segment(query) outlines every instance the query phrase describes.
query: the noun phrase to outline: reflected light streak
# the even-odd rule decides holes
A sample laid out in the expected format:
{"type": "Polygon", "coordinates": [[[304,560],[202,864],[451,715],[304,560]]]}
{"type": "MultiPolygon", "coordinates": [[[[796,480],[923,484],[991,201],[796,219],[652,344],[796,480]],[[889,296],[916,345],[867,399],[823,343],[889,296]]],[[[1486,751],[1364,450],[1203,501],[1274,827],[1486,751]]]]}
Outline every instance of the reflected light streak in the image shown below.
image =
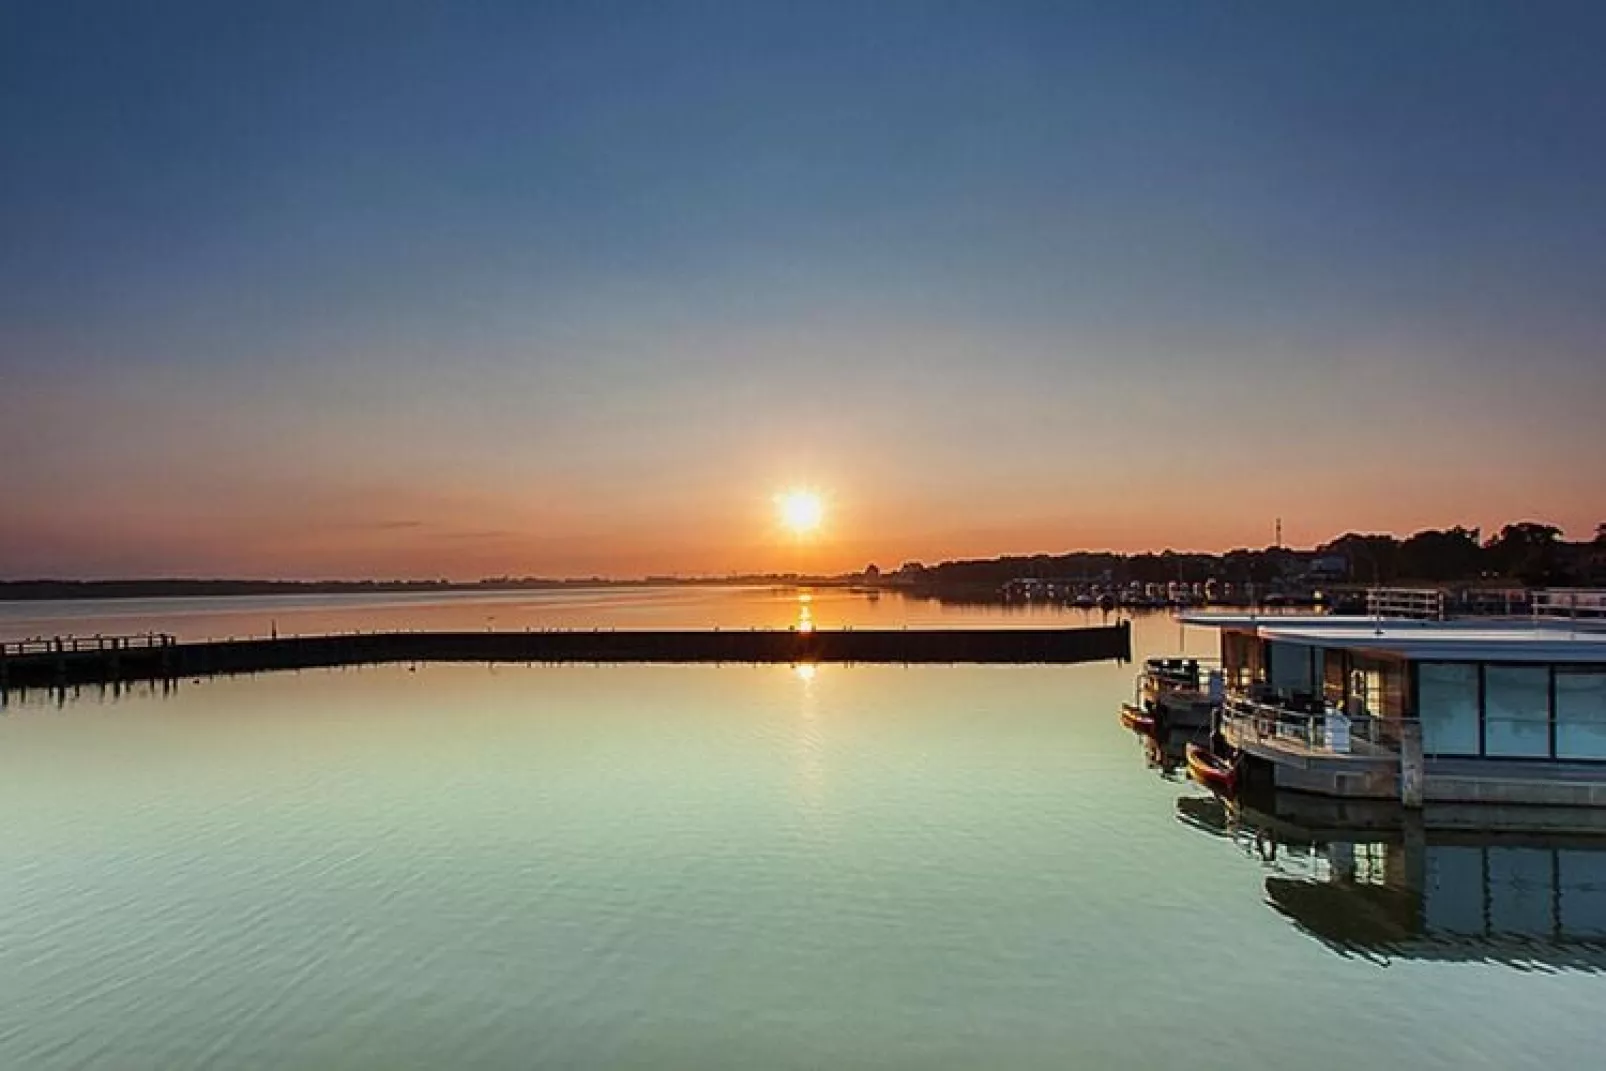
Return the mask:
{"type": "Polygon", "coordinates": [[[798,663],[792,667],[792,672],[801,685],[798,702],[795,743],[796,766],[795,771],[797,798],[800,809],[812,825],[817,821],[823,800],[825,776],[825,760],[818,706],[819,691],[816,685],[818,666],[813,663],[798,663]]]}

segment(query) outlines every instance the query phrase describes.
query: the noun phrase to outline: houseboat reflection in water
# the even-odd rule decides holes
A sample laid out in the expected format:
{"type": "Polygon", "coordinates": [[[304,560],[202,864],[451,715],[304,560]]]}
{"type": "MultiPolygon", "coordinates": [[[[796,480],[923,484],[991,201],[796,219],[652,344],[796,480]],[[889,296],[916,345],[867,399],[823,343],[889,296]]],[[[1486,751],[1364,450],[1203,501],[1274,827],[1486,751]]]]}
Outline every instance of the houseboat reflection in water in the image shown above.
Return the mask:
{"type": "Polygon", "coordinates": [[[1187,779],[1185,747],[1193,738],[1191,733],[1176,731],[1157,732],[1140,734],[1147,766],[1157,771],[1162,778],[1175,781],[1182,781],[1187,779]]]}
{"type": "Polygon", "coordinates": [[[1231,767],[1225,764],[1215,765],[1201,764],[1200,755],[1211,755],[1211,736],[1208,727],[1184,728],[1150,722],[1145,725],[1133,724],[1129,717],[1130,705],[1123,708],[1122,720],[1142,740],[1147,767],[1157,770],[1163,779],[1180,781],[1191,779],[1215,792],[1230,796],[1234,794],[1236,786],[1231,767]]]}
{"type": "Polygon", "coordinates": [[[1530,968],[1606,971],[1606,837],[1599,822],[1580,821],[1580,812],[1570,809],[1462,807],[1417,815],[1389,805],[1344,803],[1279,792],[1253,804],[1194,794],[1177,799],[1177,815],[1183,823],[1224,840],[1266,870],[1266,903],[1302,931],[1339,952],[1386,962],[1396,959],[1479,960],[1530,968]]]}

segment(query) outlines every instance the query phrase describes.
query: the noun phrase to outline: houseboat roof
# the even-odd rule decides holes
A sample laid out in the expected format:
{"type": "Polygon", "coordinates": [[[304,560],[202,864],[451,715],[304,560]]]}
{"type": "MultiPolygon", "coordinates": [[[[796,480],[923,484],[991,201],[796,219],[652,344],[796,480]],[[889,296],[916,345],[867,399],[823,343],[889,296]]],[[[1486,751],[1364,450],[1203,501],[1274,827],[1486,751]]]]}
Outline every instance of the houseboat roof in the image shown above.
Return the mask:
{"type": "Polygon", "coordinates": [[[1551,619],[1471,619],[1431,621],[1350,616],[1186,614],[1182,620],[1189,625],[1250,630],[1263,640],[1309,646],[1382,652],[1414,660],[1538,662],[1545,663],[1606,662],[1606,631],[1598,623],[1584,624],[1551,619]]]}
{"type": "MultiPolygon", "coordinates": [[[[1197,626],[1242,629],[1273,625],[1281,627],[1316,625],[1327,627],[1370,627],[1376,624],[1376,619],[1368,615],[1340,615],[1324,613],[1265,613],[1245,612],[1229,613],[1210,611],[1189,611],[1178,615],[1184,624],[1197,626]]],[[[1421,625],[1440,623],[1414,620],[1389,621],[1388,624],[1421,625]]]]}

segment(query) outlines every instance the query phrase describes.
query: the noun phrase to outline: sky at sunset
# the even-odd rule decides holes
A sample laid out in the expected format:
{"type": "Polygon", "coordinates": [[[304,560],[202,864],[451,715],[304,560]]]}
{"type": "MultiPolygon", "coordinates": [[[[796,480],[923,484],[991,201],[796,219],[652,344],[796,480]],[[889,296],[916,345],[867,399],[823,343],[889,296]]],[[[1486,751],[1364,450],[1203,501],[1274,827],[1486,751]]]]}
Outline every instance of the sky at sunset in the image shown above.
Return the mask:
{"type": "Polygon", "coordinates": [[[478,577],[838,569],[1004,553],[1266,546],[1279,515],[1294,546],[1342,533],[1543,519],[1585,538],[1606,510],[1606,3],[1068,3],[52,3],[0,5],[0,576],[478,577]],[[812,487],[825,499],[822,527],[801,538],[777,523],[776,495],[812,487]]]}

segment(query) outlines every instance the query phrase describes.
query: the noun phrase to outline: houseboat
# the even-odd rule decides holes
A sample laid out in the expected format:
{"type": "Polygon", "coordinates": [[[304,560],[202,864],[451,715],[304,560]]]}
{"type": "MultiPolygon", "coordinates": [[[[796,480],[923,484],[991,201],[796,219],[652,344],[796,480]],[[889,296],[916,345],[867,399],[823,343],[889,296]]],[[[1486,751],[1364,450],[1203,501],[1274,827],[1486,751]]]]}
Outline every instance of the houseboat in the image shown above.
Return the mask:
{"type": "Polygon", "coordinates": [[[1216,737],[1239,768],[1239,785],[1266,785],[1339,797],[1395,799],[1415,808],[1425,801],[1606,806],[1606,592],[1535,592],[1530,615],[1519,618],[1444,618],[1429,600],[1417,600],[1412,610],[1388,613],[1385,599],[1374,599],[1374,612],[1366,616],[1185,614],[1184,623],[1219,630],[1223,697],[1217,711],[1216,737]]]}
{"type": "Polygon", "coordinates": [[[1214,711],[1225,698],[1223,671],[1217,659],[1180,658],[1153,658],[1146,660],[1135,684],[1135,704],[1161,730],[1188,730],[1209,728],[1214,711]]]}

